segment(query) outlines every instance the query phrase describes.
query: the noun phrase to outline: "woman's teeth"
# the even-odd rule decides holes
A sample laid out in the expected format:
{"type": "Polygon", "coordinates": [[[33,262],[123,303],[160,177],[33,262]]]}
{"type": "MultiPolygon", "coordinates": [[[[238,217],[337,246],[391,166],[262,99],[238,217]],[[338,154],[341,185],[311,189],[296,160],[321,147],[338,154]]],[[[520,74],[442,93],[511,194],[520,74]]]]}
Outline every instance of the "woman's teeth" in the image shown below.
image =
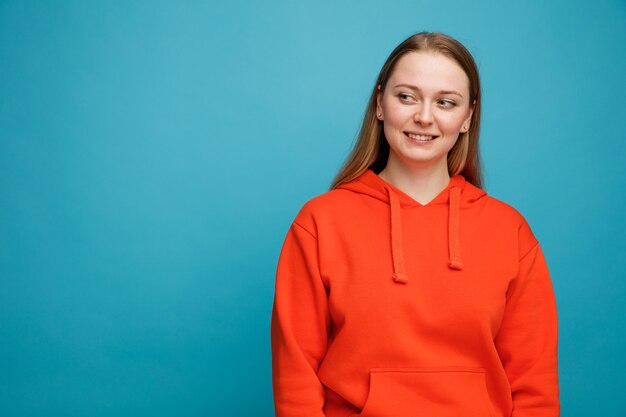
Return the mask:
{"type": "Polygon", "coordinates": [[[436,138],[436,136],[430,136],[420,135],[409,133],[406,135],[412,139],[422,141],[428,141],[432,140],[436,138]]]}

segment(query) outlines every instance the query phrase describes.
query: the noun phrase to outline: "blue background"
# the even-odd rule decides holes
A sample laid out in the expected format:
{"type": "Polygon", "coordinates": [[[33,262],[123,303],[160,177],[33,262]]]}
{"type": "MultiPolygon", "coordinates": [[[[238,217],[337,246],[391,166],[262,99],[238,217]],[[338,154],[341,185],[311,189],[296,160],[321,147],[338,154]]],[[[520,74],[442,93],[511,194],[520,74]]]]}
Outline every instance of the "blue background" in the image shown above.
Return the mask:
{"type": "Polygon", "coordinates": [[[626,409],[623,402],[625,285],[624,190],[626,95],[626,4],[623,0],[526,2],[454,1],[177,2],[137,1],[1,1],[0,9],[0,416],[272,416],[269,327],[276,262],[286,231],[302,203],[325,190],[352,146],[375,76],[395,44],[419,30],[444,31],[460,39],[477,58],[484,87],[482,142],[487,192],[517,208],[527,218],[546,253],[557,297],[560,329],[560,375],[563,416],[623,416],[626,409]]]}

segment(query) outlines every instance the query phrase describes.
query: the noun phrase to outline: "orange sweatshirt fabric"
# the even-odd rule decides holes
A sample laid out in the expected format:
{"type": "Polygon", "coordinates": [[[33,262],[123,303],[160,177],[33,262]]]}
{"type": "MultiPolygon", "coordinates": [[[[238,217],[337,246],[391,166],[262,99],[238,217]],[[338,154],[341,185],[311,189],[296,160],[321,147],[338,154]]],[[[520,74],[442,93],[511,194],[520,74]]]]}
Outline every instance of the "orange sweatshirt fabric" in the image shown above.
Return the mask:
{"type": "Polygon", "coordinates": [[[543,252],[525,219],[514,208],[486,194],[459,175],[451,177],[448,186],[424,206],[379,177],[370,169],[354,180],[304,203],[287,233],[278,261],[271,327],[274,402],[277,417],[504,417],[557,417],[560,413],[557,361],[557,310],[553,288],[543,252]]]}

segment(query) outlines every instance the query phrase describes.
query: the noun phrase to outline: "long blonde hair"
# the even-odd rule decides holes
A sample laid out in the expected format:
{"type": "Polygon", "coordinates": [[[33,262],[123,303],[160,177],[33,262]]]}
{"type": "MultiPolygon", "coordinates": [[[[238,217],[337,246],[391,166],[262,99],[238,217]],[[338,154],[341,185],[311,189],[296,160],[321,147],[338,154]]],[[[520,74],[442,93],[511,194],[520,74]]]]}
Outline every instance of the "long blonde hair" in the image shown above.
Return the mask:
{"type": "Polygon", "coordinates": [[[420,32],[409,37],[393,50],[382,67],[371,94],[355,146],[332,182],[330,188],[331,190],[343,183],[351,181],[370,168],[378,173],[385,167],[389,154],[389,145],[385,138],[381,123],[376,116],[377,94],[383,92],[399,58],[408,53],[426,51],[440,53],[450,58],[459,64],[469,78],[470,103],[475,103],[468,132],[462,133],[447,156],[449,176],[460,174],[469,182],[482,189],[482,175],[478,143],[479,137],[481,101],[481,92],[479,74],[476,64],[471,54],[460,42],[445,34],[433,32],[420,32]]]}

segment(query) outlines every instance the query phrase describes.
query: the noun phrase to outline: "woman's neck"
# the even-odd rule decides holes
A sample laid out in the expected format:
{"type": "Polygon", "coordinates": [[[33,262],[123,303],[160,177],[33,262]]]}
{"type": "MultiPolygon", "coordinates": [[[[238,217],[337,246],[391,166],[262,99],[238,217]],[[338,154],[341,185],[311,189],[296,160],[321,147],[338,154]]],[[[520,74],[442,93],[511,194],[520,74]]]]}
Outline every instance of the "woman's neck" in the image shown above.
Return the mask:
{"type": "Polygon", "coordinates": [[[450,177],[446,166],[443,167],[439,166],[419,168],[413,168],[398,164],[389,163],[389,160],[386,167],[378,174],[383,180],[392,185],[418,202],[423,205],[427,204],[446,188],[450,181],[450,177]]]}

